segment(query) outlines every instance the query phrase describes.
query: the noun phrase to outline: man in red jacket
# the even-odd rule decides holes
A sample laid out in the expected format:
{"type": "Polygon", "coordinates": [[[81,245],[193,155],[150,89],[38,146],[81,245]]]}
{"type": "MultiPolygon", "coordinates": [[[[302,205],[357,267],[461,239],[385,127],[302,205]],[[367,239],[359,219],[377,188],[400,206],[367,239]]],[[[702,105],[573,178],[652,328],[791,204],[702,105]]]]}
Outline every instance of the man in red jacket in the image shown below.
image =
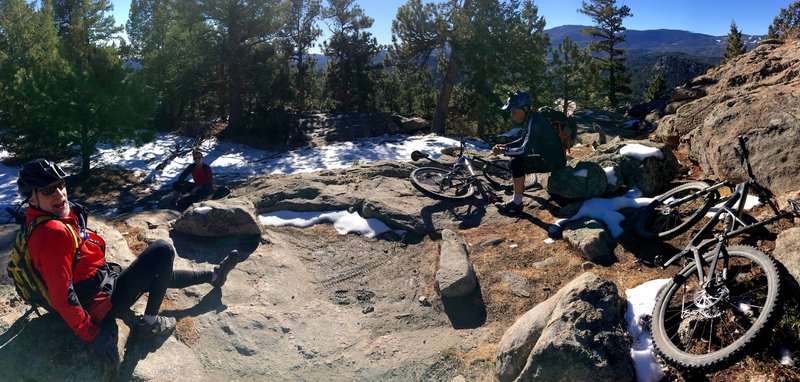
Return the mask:
{"type": "Polygon", "coordinates": [[[73,208],[67,197],[64,172],[53,161],[38,159],[24,164],[19,173],[18,184],[19,192],[28,201],[27,224],[31,224],[39,216],[49,216],[53,218],[35,227],[26,243],[35,266],[47,286],[51,306],[82,341],[88,344],[90,351],[108,364],[118,364],[119,358],[116,340],[110,330],[102,328],[113,324],[113,318],[122,318],[146,291],[149,295],[144,313],[140,318],[136,329],[150,335],[170,335],[176,323],[176,319],[157,315],[167,288],[180,288],[207,282],[220,288],[225,282],[228,274],[240,260],[238,252],[234,250],[213,270],[201,271],[173,270],[174,248],[164,240],[158,240],[150,246],[126,269],[105,262],[105,243],[102,237],[86,228],[86,217],[80,209],[73,208]],[[74,236],[79,238],[78,248],[80,253],[78,261],[74,263],[76,251],[74,236]]]}
{"type": "Polygon", "coordinates": [[[180,211],[184,210],[194,203],[205,199],[209,197],[213,191],[213,173],[211,167],[203,162],[203,156],[201,151],[193,149],[192,154],[194,162],[188,166],[179,176],[178,180],[173,185],[173,189],[180,194],[186,193],[187,195],[181,198],[177,202],[177,207],[180,211]],[[191,174],[193,181],[188,181],[184,180],[191,174]]]}

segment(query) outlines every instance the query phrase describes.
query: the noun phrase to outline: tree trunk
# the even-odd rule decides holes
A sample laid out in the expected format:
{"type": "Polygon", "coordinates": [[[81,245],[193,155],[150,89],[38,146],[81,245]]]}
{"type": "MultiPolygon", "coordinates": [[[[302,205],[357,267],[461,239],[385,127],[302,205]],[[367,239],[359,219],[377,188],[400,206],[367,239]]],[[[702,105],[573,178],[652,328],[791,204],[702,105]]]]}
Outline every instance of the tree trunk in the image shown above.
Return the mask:
{"type": "Polygon", "coordinates": [[[454,86],[458,67],[455,58],[455,52],[451,50],[451,55],[447,67],[441,90],[437,102],[437,106],[432,123],[432,133],[439,135],[445,135],[445,121],[449,108],[449,102],[454,86]]]}

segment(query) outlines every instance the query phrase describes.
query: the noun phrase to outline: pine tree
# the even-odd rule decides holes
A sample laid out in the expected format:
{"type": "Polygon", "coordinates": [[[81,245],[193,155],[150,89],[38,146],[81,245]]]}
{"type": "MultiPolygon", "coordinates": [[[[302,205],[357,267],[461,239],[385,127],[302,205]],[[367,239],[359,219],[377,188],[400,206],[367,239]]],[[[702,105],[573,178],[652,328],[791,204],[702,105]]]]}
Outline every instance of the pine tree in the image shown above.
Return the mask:
{"type": "Polygon", "coordinates": [[[333,32],[329,40],[323,43],[325,55],[329,59],[326,76],[326,83],[338,110],[366,112],[370,109],[368,104],[372,94],[374,85],[369,72],[379,69],[379,65],[372,64],[373,58],[379,53],[380,47],[371,33],[364,31],[372,26],[373,19],[365,15],[362,8],[356,4],[354,0],[329,0],[329,7],[325,8],[323,12],[324,16],[331,20],[333,32]]]}
{"type": "Polygon", "coordinates": [[[59,127],[63,110],[58,110],[57,103],[63,95],[58,93],[57,80],[66,76],[66,64],[60,56],[58,39],[53,18],[51,3],[45,0],[40,8],[36,9],[32,3],[27,3],[23,0],[2,0],[0,4],[0,141],[7,150],[22,158],[33,158],[39,156],[53,158],[61,158],[67,149],[60,138],[59,127]]]}
{"type": "Polygon", "coordinates": [[[461,51],[462,47],[457,37],[457,29],[460,23],[469,19],[465,15],[472,6],[473,0],[465,0],[461,6],[454,1],[443,2],[438,4],[428,3],[424,4],[419,0],[410,0],[398,9],[396,18],[392,23],[393,44],[392,49],[392,55],[402,63],[417,63],[422,69],[434,53],[437,57],[439,67],[444,71],[437,99],[431,129],[434,134],[444,135],[446,118],[449,113],[450,103],[461,62],[461,51]]]}
{"type": "Polygon", "coordinates": [[[583,33],[596,39],[589,44],[590,49],[596,53],[595,57],[602,72],[602,80],[604,84],[604,94],[611,108],[617,108],[622,101],[630,96],[630,76],[626,73],[625,56],[625,50],[618,47],[624,41],[626,28],[622,26],[623,18],[633,16],[628,6],[616,7],[616,0],[590,0],[588,4],[584,1],[579,12],[586,14],[595,21],[595,27],[582,29],[583,33]]]}
{"type": "Polygon", "coordinates": [[[772,38],[789,39],[795,39],[800,38],[800,1],[795,1],[786,8],[782,8],[778,16],[775,17],[772,24],[768,27],[768,37],[772,38]]]}
{"type": "Polygon", "coordinates": [[[646,91],[646,95],[645,96],[646,100],[651,101],[656,99],[660,96],[664,89],[665,85],[664,79],[660,74],[656,74],[654,78],[650,83],[646,91]]]}
{"type": "Polygon", "coordinates": [[[322,30],[315,24],[321,13],[321,5],[319,0],[291,0],[288,18],[285,27],[280,33],[286,43],[285,47],[289,56],[296,64],[295,88],[297,92],[297,108],[302,111],[306,109],[306,83],[309,70],[313,69],[316,61],[308,57],[309,49],[313,47],[315,42],[322,34],[322,30]]]}
{"type": "Polygon", "coordinates": [[[62,55],[68,64],[68,73],[59,79],[56,91],[61,94],[56,104],[60,121],[59,126],[61,147],[77,147],[82,161],[81,174],[85,177],[89,176],[91,165],[90,160],[99,142],[118,143],[127,139],[138,140],[148,138],[146,121],[153,109],[155,103],[146,89],[142,78],[124,69],[115,48],[107,44],[120,29],[114,26],[114,18],[106,14],[112,10],[111,4],[105,0],[92,0],[74,1],[56,0],[53,9],[59,35],[62,55]]]}
{"type": "Polygon", "coordinates": [[[592,63],[591,52],[580,48],[577,44],[566,37],[556,50],[552,51],[551,62],[549,69],[551,84],[553,88],[554,98],[560,98],[565,101],[563,105],[565,115],[570,101],[575,101],[582,105],[593,105],[592,97],[597,85],[597,77],[595,68],[592,63]]]}
{"type": "Polygon", "coordinates": [[[738,56],[745,53],[745,47],[742,38],[742,34],[741,30],[737,29],[736,23],[732,19],[730,29],[727,40],[727,43],[724,55],[726,61],[729,61],[738,56]]]}

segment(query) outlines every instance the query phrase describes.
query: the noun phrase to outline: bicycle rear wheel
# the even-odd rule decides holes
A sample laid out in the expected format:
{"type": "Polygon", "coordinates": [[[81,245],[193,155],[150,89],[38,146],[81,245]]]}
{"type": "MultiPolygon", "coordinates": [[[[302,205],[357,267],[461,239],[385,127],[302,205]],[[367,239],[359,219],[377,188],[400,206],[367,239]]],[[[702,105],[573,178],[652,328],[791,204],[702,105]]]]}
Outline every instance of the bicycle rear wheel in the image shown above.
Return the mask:
{"type": "Polygon", "coordinates": [[[703,195],[697,194],[678,204],[670,206],[669,202],[686,197],[710,187],[708,183],[701,181],[697,181],[678,186],[657,197],[647,206],[642,208],[636,220],[635,231],[641,238],[666,240],[675,237],[684,232],[699,221],[712,206],[712,201],[716,199],[712,194],[703,195]]]}
{"type": "MultiPolygon", "coordinates": [[[[500,159],[498,160],[492,161],[487,164],[484,164],[483,173],[488,182],[494,187],[500,189],[513,189],[513,178],[510,169],[510,160],[500,159]]],[[[530,189],[536,186],[538,181],[537,174],[533,173],[529,174],[526,174],[524,185],[525,189],[530,189]]]]}
{"type": "MultiPolygon", "coordinates": [[[[694,263],[687,266],[664,287],[657,297],[651,323],[651,332],[655,350],[668,362],[685,370],[712,370],[724,367],[732,363],[755,343],[759,336],[773,324],[779,315],[779,303],[781,283],[777,266],[772,258],[754,247],[746,246],[731,246],[727,248],[728,255],[727,278],[723,280],[724,262],[721,257],[715,269],[715,279],[705,286],[699,285],[697,271],[694,263]]],[[[707,275],[709,271],[709,264],[705,264],[702,271],[707,275]]],[[[712,256],[706,255],[707,262],[712,256]]]]}
{"type": "Polygon", "coordinates": [[[471,179],[453,171],[432,167],[421,167],[412,171],[410,175],[410,180],[412,184],[416,188],[425,194],[435,198],[458,200],[469,198],[476,192],[471,179]]]}

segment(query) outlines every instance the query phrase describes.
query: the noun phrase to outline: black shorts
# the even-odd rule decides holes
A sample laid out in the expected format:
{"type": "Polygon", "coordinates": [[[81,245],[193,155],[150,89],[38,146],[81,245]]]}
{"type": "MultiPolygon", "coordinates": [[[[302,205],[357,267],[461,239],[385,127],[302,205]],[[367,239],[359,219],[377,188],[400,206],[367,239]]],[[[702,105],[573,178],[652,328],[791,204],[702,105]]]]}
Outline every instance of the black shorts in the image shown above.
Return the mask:
{"type": "Polygon", "coordinates": [[[526,175],[525,168],[525,156],[512,156],[509,165],[511,172],[513,178],[521,177],[526,175]]]}
{"type": "Polygon", "coordinates": [[[509,165],[513,178],[518,178],[530,173],[545,173],[554,171],[564,166],[563,159],[560,161],[554,160],[548,161],[539,155],[530,155],[526,156],[512,156],[509,165]]]}

